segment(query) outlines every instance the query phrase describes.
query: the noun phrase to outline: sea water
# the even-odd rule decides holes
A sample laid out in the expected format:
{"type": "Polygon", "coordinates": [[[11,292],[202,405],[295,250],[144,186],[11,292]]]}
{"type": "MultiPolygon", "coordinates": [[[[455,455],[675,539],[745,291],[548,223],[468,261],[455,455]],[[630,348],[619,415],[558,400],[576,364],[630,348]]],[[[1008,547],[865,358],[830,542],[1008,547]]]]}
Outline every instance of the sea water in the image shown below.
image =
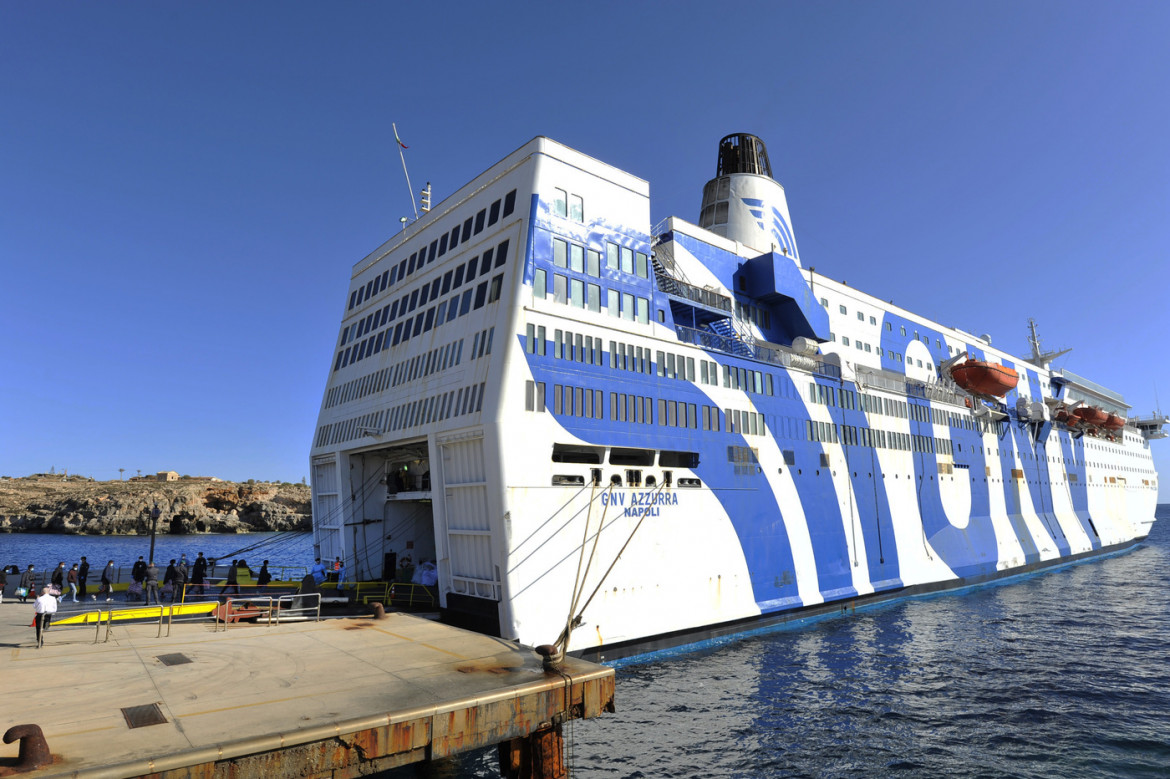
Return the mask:
{"type": "MultiPolygon", "coordinates": [[[[570,776],[582,779],[613,777],[1170,777],[1170,506],[1158,506],[1159,521],[1145,544],[1129,552],[966,592],[911,599],[838,619],[757,635],[666,658],[650,656],[617,668],[615,714],[564,725],[565,745],[570,776]]],[[[499,776],[495,749],[487,749],[419,774],[488,777],[499,776]]],[[[403,768],[386,776],[413,776],[403,768]]]]}
{"type": "MultiPolygon", "coordinates": [[[[970,591],[911,599],[842,618],[722,642],[688,653],[637,658],[617,668],[616,713],[564,726],[569,775],[583,779],[602,777],[1103,777],[1170,777],[1170,506],[1163,505],[1150,538],[1133,551],[970,591]]],[[[0,534],[0,564],[48,566],[86,554],[97,570],[108,558],[127,566],[149,550],[149,538],[0,534]]],[[[168,560],[182,552],[222,558],[274,534],[158,536],[155,558],[168,560]]],[[[454,760],[388,771],[383,776],[499,777],[496,750],[491,747],[454,760]]],[[[243,552],[250,559],[303,565],[312,558],[311,534],[304,533],[284,551],[243,552]]]]}
{"type": "MultiPolygon", "coordinates": [[[[148,558],[151,547],[150,536],[105,536],[26,533],[0,534],[0,566],[17,565],[22,572],[32,563],[39,572],[51,571],[60,562],[66,562],[66,569],[85,555],[90,565],[89,583],[99,582],[101,571],[112,558],[116,567],[129,569],[139,557],[148,558]]],[[[299,566],[308,569],[314,563],[312,533],[269,532],[265,533],[175,535],[159,534],[155,540],[155,560],[161,567],[185,553],[192,562],[201,551],[206,558],[217,558],[226,564],[233,558],[244,557],[253,570],[258,570],[263,559],[271,559],[272,565],[299,566]]]]}

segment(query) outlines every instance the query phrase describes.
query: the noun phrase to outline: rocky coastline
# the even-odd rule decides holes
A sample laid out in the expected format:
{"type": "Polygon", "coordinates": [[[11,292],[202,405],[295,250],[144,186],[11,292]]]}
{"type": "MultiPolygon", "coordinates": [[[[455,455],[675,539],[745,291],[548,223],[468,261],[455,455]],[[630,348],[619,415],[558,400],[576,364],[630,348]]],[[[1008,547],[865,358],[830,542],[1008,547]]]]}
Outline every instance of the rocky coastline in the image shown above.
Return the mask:
{"type": "Polygon", "coordinates": [[[36,476],[0,479],[0,533],[28,532],[95,535],[150,535],[155,504],[158,508],[157,534],[232,533],[311,530],[311,503],[309,487],[303,484],[260,482],[232,482],[203,480],[155,481],[96,481],[80,477],[36,476]]]}

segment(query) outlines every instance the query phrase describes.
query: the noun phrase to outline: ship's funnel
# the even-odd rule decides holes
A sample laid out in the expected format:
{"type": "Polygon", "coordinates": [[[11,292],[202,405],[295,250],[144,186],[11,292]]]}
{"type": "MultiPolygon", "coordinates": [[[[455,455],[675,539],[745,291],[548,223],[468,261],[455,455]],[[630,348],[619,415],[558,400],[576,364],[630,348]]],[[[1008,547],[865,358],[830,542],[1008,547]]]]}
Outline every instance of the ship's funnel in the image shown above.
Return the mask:
{"type": "Polygon", "coordinates": [[[773,179],[769,158],[763,140],[753,135],[740,133],[726,136],[720,142],[716,177],[707,183],[704,188],[699,225],[717,234],[744,244],[761,252],[772,251],[789,256],[799,265],[798,253],[783,187],[773,179]]]}

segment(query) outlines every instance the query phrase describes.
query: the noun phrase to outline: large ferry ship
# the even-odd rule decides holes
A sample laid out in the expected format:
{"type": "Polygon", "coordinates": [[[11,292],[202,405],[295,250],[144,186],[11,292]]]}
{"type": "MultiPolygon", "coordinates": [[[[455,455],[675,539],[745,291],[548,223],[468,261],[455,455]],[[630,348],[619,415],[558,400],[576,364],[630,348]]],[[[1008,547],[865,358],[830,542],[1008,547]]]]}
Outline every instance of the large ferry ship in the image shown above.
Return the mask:
{"type": "Polygon", "coordinates": [[[990,339],[932,321],[803,266],[783,188],[773,177],[765,145],[755,135],[735,134],[720,140],[716,175],[703,189],[698,225],[673,216],[652,228],[647,182],[549,139],[537,137],[479,175],[355,265],[311,451],[315,543],[322,558],[343,557],[351,578],[390,580],[403,560],[434,563],[443,618],[509,639],[600,659],[612,659],[782,621],[853,609],[883,600],[977,584],[1131,547],[1150,534],[1159,486],[1148,442],[1162,436],[1163,415],[1132,419],[1122,395],[1053,365],[1032,328],[1032,354],[1020,358],[992,346],[990,339]]]}

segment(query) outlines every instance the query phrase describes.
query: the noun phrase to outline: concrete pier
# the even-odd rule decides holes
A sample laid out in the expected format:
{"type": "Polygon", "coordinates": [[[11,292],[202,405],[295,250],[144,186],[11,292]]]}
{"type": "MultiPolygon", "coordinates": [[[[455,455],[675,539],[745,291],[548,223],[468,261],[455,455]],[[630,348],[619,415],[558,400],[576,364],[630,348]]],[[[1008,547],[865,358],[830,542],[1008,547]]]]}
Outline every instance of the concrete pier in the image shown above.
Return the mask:
{"type": "MultiPolygon", "coordinates": [[[[50,629],[43,649],[35,648],[31,605],[0,604],[0,731],[9,732],[13,743],[0,744],[0,776],[51,777],[192,777],[247,776],[350,777],[499,744],[501,756],[549,751],[548,740],[565,719],[595,717],[613,709],[614,670],[569,657],[558,671],[546,671],[532,649],[405,614],[276,625],[234,625],[218,633],[210,622],[174,624],[169,637],[157,637],[158,624],[114,625],[108,642],[95,644],[96,628],[50,629]],[[26,724],[40,727],[51,763],[29,770],[18,767],[18,737],[29,734],[26,724]]],[[[557,777],[556,767],[517,774],[519,757],[503,769],[513,775],[557,777]]],[[[33,755],[35,737],[20,743],[33,755]]]]}

